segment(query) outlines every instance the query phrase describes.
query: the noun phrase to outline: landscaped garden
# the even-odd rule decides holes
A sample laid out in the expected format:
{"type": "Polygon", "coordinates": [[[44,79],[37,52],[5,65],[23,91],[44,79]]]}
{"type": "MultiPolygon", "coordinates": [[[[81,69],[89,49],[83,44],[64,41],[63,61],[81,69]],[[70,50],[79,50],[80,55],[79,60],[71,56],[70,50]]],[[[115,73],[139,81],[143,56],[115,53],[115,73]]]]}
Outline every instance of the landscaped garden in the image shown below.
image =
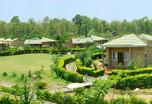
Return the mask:
{"type": "Polygon", "coordinates": [[[26,75],[28,75],[31,82],[35,82],[42,81],[46,82],[51,85],[52,83],[52,86],[57,84],[58,85],[64,85],[68,82],[59,78],[53,73],[51,69],[52,59],[52,55],[46,54],[24,54],[22,55],[18,55],[10,56],[0,57],[0,69],[1,67],[0,74],[0,84],[6,84],[3,82],[9,83],[7,82],[14,84],[22,83],[23,81],[23,77],[26,75]],[[35,78],[36,77],[38,78],[35,78]]]}
{"type": "MultiPolygon", "coordinates": [[[[77,53],[68,55],[64,54],[52,54],[45,51],[45,52],[40,49],[37,49],[33,51],[30,51],[31,54],[20,53],[20,55],[13,55],[12,52],[5,52],[10,54],[7,56],[5,55],[0,57],[0,68],[1,66],[0,75],[0,90],[1,102],[8,102],[3,104],[13,104],[9,102],[18,103],[24,102],[24,104],[29,104],[32,102],[35,104],[42,104],[48,102],[53,102],[59,104],[118,104],[146,104],[151,103],[152,85],[151,86],[152,80],[152,68],[135,68],[127,70],[121,70],[123,69],[115,70],[111,71],[105,78],[101,78],[101,76],[105,76],[104,70],[102,64],[99,65],[96,63],[102,63],[102,57],[101,50],[99,50],[94,47],[89,47],[82,52],[77,53]],[[94,84],[88,88],[80,87],[82,88],[75,89],[71,92],[67,92],[61,88],[65,88],[68,84],[77,82],[82,83],[86,83],[84,82],[89,81],[94,84]],[[95,80],[86,80],[87,76],[92,78],[95,80]],[[70,63],[74,64],[69,67],[70,63]],[[71,69],[74,65],[75,69],[71,69]],[[20,98],[17,96],[21,96],[20,98]],[[9,85],[12,84],[12,86],[9,85]]],[[[14,50],[13,53],[17,53],[14,50]]]]}

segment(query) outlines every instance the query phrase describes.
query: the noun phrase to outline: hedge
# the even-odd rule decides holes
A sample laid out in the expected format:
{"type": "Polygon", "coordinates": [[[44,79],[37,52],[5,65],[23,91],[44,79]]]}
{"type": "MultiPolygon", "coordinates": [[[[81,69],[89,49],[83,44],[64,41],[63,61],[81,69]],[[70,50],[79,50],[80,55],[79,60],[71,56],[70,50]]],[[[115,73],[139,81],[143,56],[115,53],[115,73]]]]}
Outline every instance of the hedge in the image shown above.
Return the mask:
{"type": "Polygon", "coordinates": [[[148,74],[152,73],[152,68],[150,67],[151,68],[146,68],[133,70],[114,70],[109,73],[109,75],[119,75],[121,73],[126,74],[128,76],[133,76],[139,74],[148,74]]]}
{"type": "Polygon", "coordinates": [[[73,52],[71,53],[83,51],[86,49],[84,48],[72,48],[59,50],[52,48],[23,48],[22,50],[18,50],[18,48],[11,48],[9,49],[0,51],[0,56],[7,56],[18,55],[22,54],[37,53],[53,53],[54,54],[59,53],[63,54],[61,53],[71,52],[73,52]]]}
{"type": "Polygon", "coordinates": [[[77,72],[79,72],[81,74],[86,75],[87,73],[87,75],[96,77],[101,76],[104,74],[104,70],[102,69],[95,70],[95,69],[88,67],[82,66],[82,62],[78,59],[76,60],[77,72]]]}
{"type": "Polygon", "coordinates": [[[116,88],[119,89],[124,89],[131,88],[129,89],[140,88],[152,88],[152,74],[141,74],[139,75],[131,76],[124,78],[120,78],[122,79],[117,80],[116,84],[116,88]]]}
{"type": "Polygon", "coordinates": [[[75,82],[83,82],[83,76],[76,72],[69,70],[67,70],[64,68],[66,64],[73,60],[75,60],[75,57],[73,56],[63,56],[65,57],[61,58],[57,64],[57,67],[56,65],[54,72],[55,70],[56,75],[68,81],[75,82]]]}

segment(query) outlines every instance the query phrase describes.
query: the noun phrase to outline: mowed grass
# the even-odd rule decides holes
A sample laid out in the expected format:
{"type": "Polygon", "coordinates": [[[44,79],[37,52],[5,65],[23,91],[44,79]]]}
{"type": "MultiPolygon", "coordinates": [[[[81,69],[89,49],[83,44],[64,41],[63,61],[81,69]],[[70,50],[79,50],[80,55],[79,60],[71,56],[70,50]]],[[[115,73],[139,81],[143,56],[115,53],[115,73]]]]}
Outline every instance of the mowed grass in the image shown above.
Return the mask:
{"type": "Polygon", "coordinates": [[[29,78],[29,80],[34,82],[37,81],[44,81],[50,84],[61,85],[63,85],[67,83],[68,82],[64,80],[59,78],[55,75],[51,69],[52,59],[52,55],[46,54],[23,54],[25,55],[20,55],[10,56],[0,57],[0,81],[4,81],[16,83],[24,82],[21,79],[21,74],[27,74],[30,69],[33,74],[36,71],[42,70],[42,66],[43,66],[43,70],[41,76],[42,74],[42,78],[34,80],[31,78],[29,78]],[[8,75],[7,76],[3,76],[1,75],[5,72],[7,72],[8,75]],[[17,76],[15,77],[14,78],[13,73],[16,73],[17,76]]]}
{"type": "Polygon", "coordinates": [[[26,73],[30,70],[34,71],[42,69],[42,65],[44,66],[44,70],[50,70],[50,66],[52,62],[51,59],[51,55],[45,54],[24,54],[26,55],[22,55],[10,56],[0,57],[0,73],[4,72],[8,72],[12,71],[13,73],[13,71],[19,73],[26,73]]]}

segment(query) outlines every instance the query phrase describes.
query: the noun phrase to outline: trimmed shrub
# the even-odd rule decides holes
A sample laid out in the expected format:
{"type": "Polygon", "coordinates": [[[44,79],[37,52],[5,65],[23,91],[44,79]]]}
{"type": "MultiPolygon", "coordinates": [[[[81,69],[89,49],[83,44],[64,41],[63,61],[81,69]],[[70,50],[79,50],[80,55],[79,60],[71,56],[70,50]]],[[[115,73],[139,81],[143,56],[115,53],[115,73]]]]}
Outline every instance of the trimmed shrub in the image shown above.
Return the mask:
{"type": "Polygon", "coordinates": [[[118,80],[117,80],[116,84],[116,88],[120,89],[124,89],[131,88],[129,89],[140,88],[151,88],[152,86],[152,74],[140,74],[140,75],[125,77],[127,78],[122,78],[118,80]]]}
{"type": "Polygon", "coordinates": [[[100,69],[93,71],[95,72],[95,76],[98,77],[99,76],[103,76],[104,74],[104,69],[100,69]]]}
{"type": "Polygon", "coordinates": [[[73,56],[64,56],[66,57],[62,57],[58,62],[57,66],[54,67],[54,72],[55,70],[56,75],[68,81],[75,82],[83,82],[83,76],[76,72],[72,72],[74,71],[64,69],[65,65],[69,63],[70,62],[75,60],[75,57],[73,56]]]}
{"type": "Polygon", "coordinates": [[[113,70],[108,74],[111,75],[119,75],[119,73],[121,73],[125,74],[129,76],[133,76],[139,74],[148,74],[152,73],[152,68],[151,67],[149,68],[145,68],[133,70],[113,70]]]}
{"type": "Polygon", "coordinates": [[[88,67],[82,66],[82,61],[81,63],[80,59],[78,59],[76,60],[77,72],[79,72],[81,74],[85,75],[86,74],[90,76],[99,77],[97,76],[102,76],[104,74],[104,70],[102,69],[95,70],[95,69],[88,67]]]}
{"type": "Polygon", "coordinates": [[[53,48],[37,48],[23,47],[25,48],[21,47],[17,47],[19,48],[11,48],[6,50],[0,51],[0,56],[5,56],[18,55],[23,54],[38,53],[53,53],[54,54],[59,53],[63,54],[62,53],[70,52],[74,53],[75,52],[80,52],[86,49],[84,48],[72,48],[61,50],[57,50],[53,48]]]}
{"type": "Polygon", "coordinates": [[[94,76],[95,75],[94,70],[94,69],[88,67],[84,67],[81,66],[77,67],[79,69],[77,71],[81,74],[86,75],[86,74],[90,76],[94,76]]]}

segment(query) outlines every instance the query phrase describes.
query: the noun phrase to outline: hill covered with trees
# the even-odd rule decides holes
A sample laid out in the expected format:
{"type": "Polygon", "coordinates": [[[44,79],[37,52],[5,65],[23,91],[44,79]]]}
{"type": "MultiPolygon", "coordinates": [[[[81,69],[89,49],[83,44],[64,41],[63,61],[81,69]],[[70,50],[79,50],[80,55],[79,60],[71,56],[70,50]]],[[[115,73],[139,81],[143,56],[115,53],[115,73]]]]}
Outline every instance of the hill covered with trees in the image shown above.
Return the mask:
{"type": "Polygon", "coordinates": [[[106,37],[111,37],[116,35],[120,36],[121,35],[133,33],[138,34],[144,33],[147,34],[152,34],[152,19],[147,17],[144,17],[140,19],[135,19],[131,21],[124,20],[122,21],[117,21],[117,20],[109,22],[96,18],[90,18],[86,16],[78,15],[76,15],[72,20],[60,19],[57,18],[51,19],[48,17],[44,17],[44,19],[40,21],[36,21],[32,18],[31,18],[27,21],[24,22],[20,20],[18,16],[14,16],[9,22],[3,21],[1,19],[0,24],[0,37],[7,38],[20,38],[25,39],[39,37],[53,37],[53,38],[57,35],[68,35],[69,37],[82,36],[82,35],[87,36],[92,34],[93,35],[94,34],[106,37]]]}

